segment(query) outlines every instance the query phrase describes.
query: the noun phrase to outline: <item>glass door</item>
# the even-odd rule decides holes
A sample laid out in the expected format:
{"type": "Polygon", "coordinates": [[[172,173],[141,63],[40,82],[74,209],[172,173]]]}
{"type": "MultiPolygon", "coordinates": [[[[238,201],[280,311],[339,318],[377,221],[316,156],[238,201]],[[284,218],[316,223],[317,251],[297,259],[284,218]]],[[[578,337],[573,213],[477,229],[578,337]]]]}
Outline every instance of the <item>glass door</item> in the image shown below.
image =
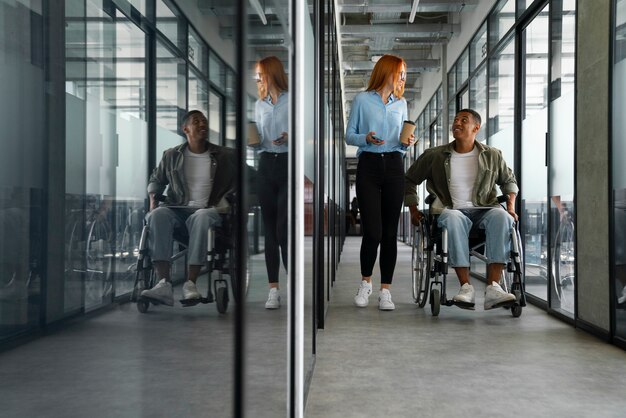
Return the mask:
{"type": "Polygon", "coordinates": [[[552,1],[551,17],[551,58],[549,144],[549,152],[550,238],[551,280],[550,305],[552,309],[558,310],[570,317],[574,317],[575,261],[575,242],[574,167],[575,92],[574,88],[575,74],[575,37],[576,3],[572,1],[552,1]]]}
{"type": "Polygon", "coordinates": [[[617,0],[615,4],[614,41],[613,85],[612,110],[613,114],[612,123],[613,138],[612,142],[613,150],[612,154],[613,214],[612,236],[613,256],[612,276],[615,295],[614,305],[615,309],[613,330],[614,334],[623,344],[626,339],[626,167],[622,161],[623,156],[626,151],[626,120],[621,116],[625,114],[626,108],[626,98],[623,93],[626,86],[626,0],[617,0]]]}
{"type": "Polygon", "coordinates": [[[525,246],[526,286],[527,292],[543,300],[547,300],[548,264],[548,192],[547,183],[548,173],[546,155],[546,146],[548,127],[548,93],[547,89],[549,72],[549,6],[545,6],[522,31],[522,80],[521,173],[521,223],[525,246]]]}

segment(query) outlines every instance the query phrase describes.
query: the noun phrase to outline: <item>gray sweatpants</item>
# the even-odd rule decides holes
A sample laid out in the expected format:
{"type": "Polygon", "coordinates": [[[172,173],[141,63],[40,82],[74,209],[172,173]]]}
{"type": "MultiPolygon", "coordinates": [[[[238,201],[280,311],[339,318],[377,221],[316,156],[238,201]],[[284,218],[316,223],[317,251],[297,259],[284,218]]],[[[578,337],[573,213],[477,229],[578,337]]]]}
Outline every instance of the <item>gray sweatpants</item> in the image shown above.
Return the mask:
{"type": "Polygon", "coordinates": [[[206,263],[207,239],[207,233],[209,229],[221,225],[221,217],[215,208],[179,208],[159,207],[148,213],[146,219],[150,230],[148,243],[153,261],[169,261],[173,254],[173,235],[175,230],[183,228],[187,230],[189,237],[188,252],[187,257],[189,265],[202,265],[206,263]]]}

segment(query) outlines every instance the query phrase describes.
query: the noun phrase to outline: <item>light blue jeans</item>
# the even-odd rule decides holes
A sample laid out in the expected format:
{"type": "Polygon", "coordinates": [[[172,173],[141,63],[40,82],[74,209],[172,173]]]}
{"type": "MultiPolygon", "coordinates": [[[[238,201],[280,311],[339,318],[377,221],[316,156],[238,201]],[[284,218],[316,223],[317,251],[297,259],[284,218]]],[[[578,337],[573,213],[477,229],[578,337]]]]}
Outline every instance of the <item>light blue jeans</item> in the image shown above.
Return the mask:
{"type": "Polygon", "coordinates": [[[186,228],[189,238],[187,259],[189,265],[204,265],[206,261],[206,254],[208,246],[207,233],[209,229],[221,225],[221,217],[215,208],[178,208],[158,207],[146,215],[147,222],[150,229],[148,243],[153,261],[169,261],[173,254],[173,234],[176,229],[186,228]]]}
{"type": "Polygon", "coordinates": [[[486,231],[486,242],[485,255],[488,260],[487,264],[497,263],[506,264],[509,258],[511,241],[510,230],[514,221],[513,217],[502,208],[478,209],[474,208],[458,209],[444,209],[438,219],[438,227],[445,227],[448,231],[448,247],[450,266],[455,267],[469,267],[470,263],[468,238],[471,230],[477,227],[486,231]]]}

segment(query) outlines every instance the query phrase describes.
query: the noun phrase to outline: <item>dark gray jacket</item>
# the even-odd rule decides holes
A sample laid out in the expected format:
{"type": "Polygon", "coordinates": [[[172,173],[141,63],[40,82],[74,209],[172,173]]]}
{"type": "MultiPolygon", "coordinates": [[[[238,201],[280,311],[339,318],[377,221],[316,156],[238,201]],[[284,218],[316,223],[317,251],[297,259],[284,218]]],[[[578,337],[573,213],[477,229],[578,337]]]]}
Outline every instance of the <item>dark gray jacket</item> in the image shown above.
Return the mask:
{"type": "MultiPolygon", "coordinates": [[[[184,150],[189,146],[186,142],[180,145],[165,151],[159,164],[154,170],[149,178],[148,193],[162,194],[168,185],[164,206],[186,206],[189,201],[189,190],[184,175],[184,150]]],[[[237,162],[235,150],[209,143],[208,148],[211,159],[211,166],[207,167],[213,180],[213,184],[210,195],[205,207],[216,207],[218,212],[225,213],[230,209],[226,197],[234,192],[236,185],[237,162]]]]}

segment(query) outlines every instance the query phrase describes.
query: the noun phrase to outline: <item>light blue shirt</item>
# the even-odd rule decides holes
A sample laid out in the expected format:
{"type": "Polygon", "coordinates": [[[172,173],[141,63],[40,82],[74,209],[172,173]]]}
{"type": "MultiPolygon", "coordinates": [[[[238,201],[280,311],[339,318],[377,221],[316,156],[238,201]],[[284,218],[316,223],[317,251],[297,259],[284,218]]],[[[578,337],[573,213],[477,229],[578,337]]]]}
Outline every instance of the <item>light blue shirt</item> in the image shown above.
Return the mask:
{"type": "Polygon", "coordinates": [[[357,158],[361,152],[384,153],[397,151],[404,155],[406,148],[400,141],[400,134],[404,120],[408,118],[407,104],[405,99],[397,99],[392,93],[387,104],[383,103],[380,94],[375,91],[365,91],[356,95],[353,101],[346,131],[346,144],[359,147],[357,151],[357,158]],[[382,145],[374,145],[366,141],[366,135],[373,130],[377,136],[386,142],[382,145]]]}
{"type": "Polygon", "coordinates": [[[288,132],[289,96],[287,92],[281,92],[278,97],[277,103],[273,105],[270,94],[263,99],[256,100],[255,109],[255,117],[259,133],[261,142],[258,148],[259,152],[284,153],[288,152],[288,143],[277,145],[273,144],[273,141],[281,137],[282,132],[288,132]]]}

